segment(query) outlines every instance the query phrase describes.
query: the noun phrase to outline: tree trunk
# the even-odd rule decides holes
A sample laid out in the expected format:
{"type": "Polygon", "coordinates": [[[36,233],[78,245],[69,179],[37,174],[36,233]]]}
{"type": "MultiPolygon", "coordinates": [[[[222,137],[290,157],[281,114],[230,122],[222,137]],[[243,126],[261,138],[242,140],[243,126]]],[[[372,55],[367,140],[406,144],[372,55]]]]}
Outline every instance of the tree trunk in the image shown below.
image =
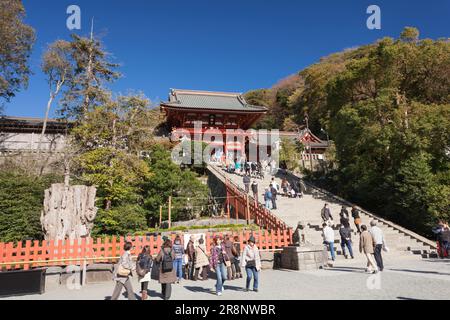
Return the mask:
{"type": "Polygon", "coordinates": [[[93,223],[97,213],[97,209],[95,206],[96,188],[84,186],[71,186],[67,187],[63,184],[53,184],[50,189],[45,190],[44,210],[41,213],[41,223],[45,236],[45,240],[66,240],[79,239],[85,237],[89,237],[93,227],[93,223]]]}

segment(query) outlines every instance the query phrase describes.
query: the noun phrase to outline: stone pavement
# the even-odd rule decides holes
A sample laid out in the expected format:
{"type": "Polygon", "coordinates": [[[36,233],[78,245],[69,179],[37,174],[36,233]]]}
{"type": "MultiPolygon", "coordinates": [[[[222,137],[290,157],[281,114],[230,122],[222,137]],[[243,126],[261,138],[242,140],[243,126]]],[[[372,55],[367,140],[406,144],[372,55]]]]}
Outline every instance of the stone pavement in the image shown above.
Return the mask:
{"type": "MultiPolygon", "coordinates": [[[[184,281],[180,284],[173,286],[172,300],[319,300],[325,299],[338,300],[358,300],[362,299],[379,300],[406,299],[450,299],[450,260],[427,259],[421,260],[412,256],[387,260],[385,271],[375,276],[364,273],[365,264],[360,261],[346,261],[341,258],[337,260],[335,267],[324,270],[302,272],[278,270],[263,270],[260,276],[260,289],[258,293],[252,292],[244,292],[245,278],[226,282],[224,295],[218,298],[213,291],[215,280],[201,281],[184,281]]],[[[113,291],[114,283],[112,282],[97,284],[88,284],[80,290],[69,290],[63,287],[49,291],[42,295],[34,295],[8,298],[6,299],[55,300],[107,300],[113,291]]],[[[149,287],[150,300],[161,300],[160,293],[160,286],[157,282],[152,280],[149,287]]],[[[132,285],[136,291],[140,288],[135,278],[132,285]]],[[[124,294],[120,299],[125,299],[124,294]]]]}

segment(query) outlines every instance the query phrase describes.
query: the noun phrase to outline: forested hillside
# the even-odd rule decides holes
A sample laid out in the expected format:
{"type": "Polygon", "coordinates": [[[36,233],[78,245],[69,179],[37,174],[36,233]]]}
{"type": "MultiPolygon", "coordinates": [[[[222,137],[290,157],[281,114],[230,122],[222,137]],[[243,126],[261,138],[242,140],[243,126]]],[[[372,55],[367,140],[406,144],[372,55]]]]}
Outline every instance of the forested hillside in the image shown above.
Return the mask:
{"type": "Polygon", "coordinates": [[[335,142],[337,169],[327,174],[327,188],[407,227],[413,228],[424,234],[428,233],[430,225],[440,218],[449,220],[450,214],[450,39],[420,40],[418,29],[408,27],[404,29],[399,39],[385,38],[374,43],[334,54],[282,81],[272,88],[248,92],[246,97],[250,103],[268,106],[270,110],[268,116],[256,125],[260,128],[278,128],[290,131],[303,123],[304,113],[308,112],[311,128],[318,134],[324,128],[335,142]]]}

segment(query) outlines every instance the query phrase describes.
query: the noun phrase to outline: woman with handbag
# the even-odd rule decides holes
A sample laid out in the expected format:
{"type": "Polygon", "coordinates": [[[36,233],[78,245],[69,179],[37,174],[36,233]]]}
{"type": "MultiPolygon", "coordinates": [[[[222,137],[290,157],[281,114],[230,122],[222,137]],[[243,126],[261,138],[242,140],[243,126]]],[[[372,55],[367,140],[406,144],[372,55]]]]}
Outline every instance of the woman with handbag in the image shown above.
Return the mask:
{"type": "Polygon", "coordinates": [[[259,278],[259,273],[261,269],[261,260],[259,250],[255,243],[255,239],[252,235],[248,241],[244,249],[241,260],[241,267],[246,269],[247,276],[246,283],[246,287],[245,291],[248,292],[250,287],[251,280],[254,279],[253,288],[253,292],[258,292],[259,278]]]}
{"type": "Polygon", "coordinates": [[[220,236],[216,236],[213,240],[213,245],[211,249],[210,260],[210,265],[211,269],[215,271],[216,275],[216,295],[221,296],[224,290],[223,286],[225,281],[227,280],[227,267],[231,266],[230,258],[228,256],[226,252],[225,247],[220,236]]]}
{"type": "Polygon", "coordinates": [[[207,280],[208,278],[208,273],[209,261],[208,257],[206,253],[206,247],[204,243],[204,239],[200,237],[199,242],[199,244],[195,250],[196,250],[195,272],[194,279],[197,280],[200,271],[201,269],[202,280],[207,280]]]}
{"type": "Polygon", "coordinates": [[[136,267],[132,260],[131,251],[133,246],[131,242],[126,242],[124,246],[124,251],[125,251],[121,257],[113,275],[113,279],[116,283],[111,299],[112,300],[117,300],[122,291],[123,288],[125,288],[127,292],[128,300],[136,300],[136,298],[132,286],[131,281],[132,271],[134,271],[136,267]]]}
{"type": "Polygon", "coordinates": [[[147,300],[148,296],[148,286],[150,279],[152,264],[152,258],[150,252],[150,246],[146,245],[138,256],[136,264],[136,272],[139,278],[139,282],[141,283],[141,300],[147,300]]]}
{"type": "Polygon", "coordinates": [[[159,263],[159,281],[161,285],[162,291],[162,295],[164,300],[170,300],[172,288],[171,285],[177,281],[176,271],[174,265],[174,261],[176,257],[172,247],[172,241],[168,238],[164,243],[160,251],[155,259],[155,261],[159,263]]]}

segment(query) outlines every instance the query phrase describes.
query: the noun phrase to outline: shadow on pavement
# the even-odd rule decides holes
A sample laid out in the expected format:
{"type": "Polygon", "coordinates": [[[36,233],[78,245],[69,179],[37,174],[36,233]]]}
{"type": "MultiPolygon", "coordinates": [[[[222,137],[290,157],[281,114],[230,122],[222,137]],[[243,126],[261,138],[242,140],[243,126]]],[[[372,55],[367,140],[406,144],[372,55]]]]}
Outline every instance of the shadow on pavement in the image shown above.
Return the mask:
{"type": "Polygon", "coordinates": [[[388,270],[393,271],[408,272],[412,273],[429,274],[441,275],[446,276],[450,276],[450,273],[445,273],[434,271],[424,271],[420,270],[402,269],[393,269],[391,268],[388,270]]]}
{"type": "Polygon", "coordinates": [[[351,267],[327,267],[323,269],[329,271],[337,271],[355,273],[365,273],[365,268],[351,267]]]}
{"type": "Polygon", "coordinates": [[[184,288],[190,291],[195,292],[201,292],[206,293],[215,294],[215,291],[211,290],[212,289],[196,286],[184,286],[184,288]]]}
{"type": "Polygon", "coordinates": [[[239,291],[244,292],[244,288],[240,287],[225,285],[224,284],[224,289],[227,290],[239,291]]]}

